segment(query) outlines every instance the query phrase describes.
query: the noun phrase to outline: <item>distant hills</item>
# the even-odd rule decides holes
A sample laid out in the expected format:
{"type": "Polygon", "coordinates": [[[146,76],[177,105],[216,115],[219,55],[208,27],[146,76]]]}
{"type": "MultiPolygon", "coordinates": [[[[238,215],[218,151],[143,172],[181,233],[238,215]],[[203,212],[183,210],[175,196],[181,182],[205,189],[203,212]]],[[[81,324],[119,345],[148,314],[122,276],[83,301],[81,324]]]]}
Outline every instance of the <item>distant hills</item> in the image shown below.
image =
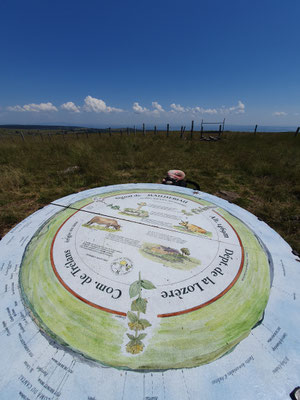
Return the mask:
{"type": "MultiPolygon", "coordinates": [[[[100,128],[96,126],[80,126],[58,125],[31,125],[9,124],[3,124],[5,125],[0,125],[0,129],[19,130],[29,130],[66,131],[77,132],[75,131],[94,132],[103,132],[108,130],[108,127],[104,127],[100,128]]],[[[295,131],[299,125],[289,126],[274,126],[258,125],[257,132],[295,132],[295,131]]],[[[224,130],[227,131],[238,132],[236,131],[245,132],[253,132],[255,125],[230,125],[226,124],[224,130]]],[[[128,128],[124,126],[114,126],[112,123],[111,128],[113,130],[125,130],[128,128]]],[[[174,124],[174,126],[170,126],[170,130],[176,130],[180,131],[180,126],[174,124]]],[[[166,125],[157,125],[157,130],[166,130],[166,125]]],[[[145,128],[148,130],[153,130],[153,126],[149,125],[145,128]]],[[[199,123],[198,126],[195,126],[195,131],[200,130],[199,123]]],[[[137,130],[142,130],[142,125],[137,126],[137,130]]],[[[135,128],[129,127],[130,132],[135,128]]],[[[189,131],[189,126],[187,126],[187,131],[189,131]]],[[[207,131],[210,129],[206,129],[207,131]]]]}
{"type": "Polygon", "coordinates": [[[6,125],[0,125],[0,128],[11,129],[29,129],[48,130],[76,130],[81,129],[79,130],[86,129],[85,127],[73,126],[50,125],[22,125],[8,124],[6,125]]]}

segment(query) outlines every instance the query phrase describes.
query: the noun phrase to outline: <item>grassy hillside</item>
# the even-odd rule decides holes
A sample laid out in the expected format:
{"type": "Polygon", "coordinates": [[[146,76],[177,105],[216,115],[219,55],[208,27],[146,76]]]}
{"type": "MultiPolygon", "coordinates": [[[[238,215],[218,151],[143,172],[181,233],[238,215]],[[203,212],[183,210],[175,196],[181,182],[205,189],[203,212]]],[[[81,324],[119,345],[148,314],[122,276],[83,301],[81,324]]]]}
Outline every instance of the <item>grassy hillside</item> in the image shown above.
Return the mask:
{"type": "Polygon", "coordinates": [[[193,140],[179,138],[179,134],[171,132],[169,138],[162,134],[129,135],[94,133],[89,135],[74,133],[57,135],[43,131],[37,135],[33,132],[23,140],[20,133],[10,137],[8,130],[0,130],[0,235],[2,236],[17,223],[37,209],[62,196],[94,187],[112,184],[135,182],[159,182],[168,169],[178,168],[186,172],[189,179],[199,183],[203,191],[223,197],[229,192],[234,192],[233,201],[261,218],[279,233],[295,250],[300,251],[300,136],[295,138],[293,133],[267,133],[254,135],[253,133],[225,133],[221,141],[215,142],[207,142],[199,141],[195,134],[193,140]]]}

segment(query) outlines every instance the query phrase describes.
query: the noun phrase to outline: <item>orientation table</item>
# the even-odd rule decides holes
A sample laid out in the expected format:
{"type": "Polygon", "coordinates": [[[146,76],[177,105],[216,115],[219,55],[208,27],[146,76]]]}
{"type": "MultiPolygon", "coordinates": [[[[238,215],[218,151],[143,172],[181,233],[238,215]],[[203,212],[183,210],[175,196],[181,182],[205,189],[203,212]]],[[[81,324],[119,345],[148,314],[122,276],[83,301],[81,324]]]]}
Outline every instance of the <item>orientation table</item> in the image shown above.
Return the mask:
{"type": "Polygon", "coordinates": [[[245,400],[298,398],[297,389],[300,385],[300,261],[286,242],[266,224],[245,210],[220,198],[202,192],[180,187],[156,184],[127,184],[97,188],[74,194],[55,201],[28,217],[9,232],[0,242],[0,324],[0,387],[1,399],[146,400],[241,399],[245,400]]]}

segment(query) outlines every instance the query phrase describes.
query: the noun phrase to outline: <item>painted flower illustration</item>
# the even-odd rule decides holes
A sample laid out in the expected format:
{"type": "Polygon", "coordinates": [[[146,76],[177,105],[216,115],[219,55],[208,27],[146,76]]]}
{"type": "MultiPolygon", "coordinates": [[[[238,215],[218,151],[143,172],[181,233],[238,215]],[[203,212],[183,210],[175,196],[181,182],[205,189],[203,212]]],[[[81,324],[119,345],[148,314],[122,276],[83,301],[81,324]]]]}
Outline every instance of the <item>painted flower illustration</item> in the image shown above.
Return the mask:
{"type": "Polygon", "coordinates": [[[141,318],[141,313],[146,314],[147,306],[147,300],[144,298],[142,298],[142,289],[147,290],[155,289],[156,288],[150,281],[141,279],[141,274],[139,271],[139,279],[130,285],[129,292],[130,298],[137,298],[131,302],[131,311],[128,311],[127,316],[129,320],[128,325],[130,330],[134,331],[134,334],[127,333],[127,335],[130,340],[126,345],[126,352],[133,354],[139,354],[144,350],[145,346],[142,340],[148,335],[145,333],[138,333],[151,326],[150,322],[146,319],[141,318]]]}

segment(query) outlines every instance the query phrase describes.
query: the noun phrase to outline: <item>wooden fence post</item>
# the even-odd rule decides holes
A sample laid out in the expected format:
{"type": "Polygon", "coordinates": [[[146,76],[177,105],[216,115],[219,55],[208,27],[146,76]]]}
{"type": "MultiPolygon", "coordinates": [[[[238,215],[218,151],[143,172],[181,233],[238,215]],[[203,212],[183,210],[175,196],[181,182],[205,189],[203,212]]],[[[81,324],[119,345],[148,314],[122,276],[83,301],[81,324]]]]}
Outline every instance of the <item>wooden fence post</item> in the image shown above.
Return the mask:
{"type": "Polygon", "coordinates": [[[294,136],[297,137],[298,134],[300,130],[300,127],[298,127],[296,131],[294,136]]]}
{"type": "Polygon", "coordinates": [[[167,133],[166,134],[168,138],[169,136],[169,124],[167,124],[167,133]]]}
{"type": "Polygon", "coordinates": [[[143,127],[142,128],[143,132],[143,136],[145,136],[145,124],[143,122],[143,127]]]}
{"type": "Polygon", "coordinates": [[[121,128],[120,130],[120,136],[124,135],[123,134],[123,130],[121,128]]]}
{"type": "Polygon", "coordinates": [[[219,127],[219,131],[218,136],[220,139],[222,130],[222,126],[220,123],[219,127]]]}
{"type": "Polygon", "coordinates": [[[155,124],[154,129],[154,133],[156,136],[157,132],[157,128],[155,124]]]}
{"type": "Polygon", "coordinates": [[[111,127],[109,127],[109,135],[111,138],[111,127]]]}
{"type": "Polygon", "coordinates": [[[127,126],[127,135],[129,135],[129,128],[127,126]]]}
{"type": "Polygon", "coordinates": [[[257,124],[255,125],[254,134],[258,133],[257,132],[257,129],[258,125],[257,124]]]}
{"type": "Polygon", "coordinates": [[[183,126],[181,126],[180,135],[181,140],[182,139],[183,131],[183,126]]]}
{"type": "Polygon", "coordinates": [[[25,140],[24,136],[22,132],[20,132],[20,134],[22,138],[23,142],[25,142],[25,140]]]}
{"type": "Polygon", "coordinates": [[[194,121],[192,121],[191,126],[190,137],[192,140],[193,136],[194,126],[194,121]]]}

